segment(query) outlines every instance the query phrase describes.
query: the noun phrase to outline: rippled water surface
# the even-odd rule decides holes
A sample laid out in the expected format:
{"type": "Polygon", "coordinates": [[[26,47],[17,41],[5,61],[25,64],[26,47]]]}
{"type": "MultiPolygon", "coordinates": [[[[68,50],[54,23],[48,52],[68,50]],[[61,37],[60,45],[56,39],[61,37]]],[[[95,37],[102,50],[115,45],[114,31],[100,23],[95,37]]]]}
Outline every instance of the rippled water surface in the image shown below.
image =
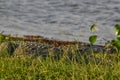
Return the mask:
{"type": "Polygon", "coordinates": [[[0,0],[0,31],[5,31],[5,34],[9,34],[16,35],[14,34],[23,35],[28,34],[37,35],[41,35],[50,38],[58,39],[63,40],[69,40],[69,41],[73,40],[88,41],[88,37],[90,36],[90,29],[89,31],[90,26],[94,23],[96,23],[98,29],[96,33],[100,38],[99,41],[101,38],[105,38],[110,39],[114,38],[114,34],[113,27],[115,24],[120,23],[120,0],[0,0]]]}

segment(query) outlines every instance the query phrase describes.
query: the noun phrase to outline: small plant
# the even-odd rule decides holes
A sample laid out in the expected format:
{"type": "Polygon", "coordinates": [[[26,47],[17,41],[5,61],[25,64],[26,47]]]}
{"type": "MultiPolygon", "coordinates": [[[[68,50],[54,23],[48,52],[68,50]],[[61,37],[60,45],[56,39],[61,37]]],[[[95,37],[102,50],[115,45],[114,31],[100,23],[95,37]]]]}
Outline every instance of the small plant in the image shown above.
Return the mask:
{"type": "Polygon", "coordinates": [[[97,38],[97,34],[96,36],[94,33],[96,27],[96,24],[93,24],[90,28],[90,29],[92,33],[92,34],[89,38],[90,46],[92,54],[93,52],[92,45],[96,42],[97,38]]]}
{"type": "Polygon", "coordinates": [[[0,33],[0,43],[2,43],[4,41],[5,37],[0,33]]]}
{"type": "Polygon", "coordinates": [[[93,34],[89,37],[89,41],[92,46],[96,41],[97,39],[97,35],[94,34],[94,33],[96,26],[96,24],[93,24],[90,28],[90,29],[92,33],[93,34]]]}
{"type": "Polygon", "coordinates": [[[10,41],[10,36],[4,36],[1,32],[0,35],[0,43],[7,41],[10,41]]]}
{"type": "Polygon", "coordinates": [[[110,41],[110,42],[113,47],[115,47],[116,50],[119,54],[120,48],[120,25],[118,24],[117,23],[114,27],[115,29],[115,33],[116,39],[110,41]]]}

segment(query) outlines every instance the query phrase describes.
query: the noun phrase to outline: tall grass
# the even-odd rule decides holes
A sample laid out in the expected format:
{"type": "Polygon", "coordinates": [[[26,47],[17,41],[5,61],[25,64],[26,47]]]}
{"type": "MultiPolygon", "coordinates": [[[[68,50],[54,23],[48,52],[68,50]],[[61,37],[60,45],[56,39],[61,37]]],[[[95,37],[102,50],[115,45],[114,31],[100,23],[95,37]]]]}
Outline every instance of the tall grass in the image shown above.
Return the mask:
{"type": "MultiPolygon", "coordinates": [[[[120,78],[120,56],[119,51],[117,51],[117,53],[110,54],[106,53],[95,53],[92,51],[92,55],[90,51],[90,53],[84,53],[86,52],[81,53],[77,52],[77,47],[71,46],[71,48],[67,48],[60,52],[61,53],[62,51],[62,54],[57,58],[53,55],[59,54],[53,51],[49,50],[48,49],[50,55],[48,57],[44,58],[40,56],[28,55],[24,55],[19,57],[11,55],[6,51],[2,50],[5,52],[0,53],[0,80],[119,80],[120,78]]],[[[112,44],[116,49],[116,50],[119,50],[120,48],[120,40],[118,35],[120,35],[120,25],[117,25],[117,38],[111,42],[112,44]]],[[[93,36],[90,36],[89,40],[92,46],[95,41],[96,43],[97,37],[96,35],[91,35],[93,36]]],[[[0,36],[0,43],[4,42],[4,37],[2,36],[0,36]]],[[[91,28],[91,32],[95,28],[95,24],[91,28]]],[[[9,39],[8,37],[7,39],[9,39]]],[[[92,49],[92,47],[90,48],[92,49]]]]}
{"type": "Polygon", "coordinates": [[[72,59],[71,59],[66,55],[61,56],[61,58],[60,59],[56,59],[52,57],[48,57],[45,59],[44,59],[40,56],[24,56],[20,57],[8,56],[0,57],[0,80],[118,80],[120,75],[120,55],[114,54],[110,54],[104,53],[106,54],[100,53],[98,54],[92,55],[81,54],[83,55],[79,56],[79,60],[76,60],[76,57],[72,57],[72,59]]]}

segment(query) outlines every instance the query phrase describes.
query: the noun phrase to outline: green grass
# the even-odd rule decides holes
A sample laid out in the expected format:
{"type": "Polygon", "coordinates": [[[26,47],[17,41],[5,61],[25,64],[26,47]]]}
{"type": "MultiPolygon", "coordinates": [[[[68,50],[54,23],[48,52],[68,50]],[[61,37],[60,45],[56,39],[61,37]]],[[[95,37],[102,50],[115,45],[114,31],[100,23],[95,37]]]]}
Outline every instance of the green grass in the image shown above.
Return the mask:
{"type": "Polygon", "coordinates": [[[98,54],[92,55],[88,55],[82,54],[76,62],[76,59],[73,57],[71,60],[67,57],[69,56],[63,55],[59,60],[55,60],[55,59],[51,57],[47,57],[46,59],[43,59],[39,56],[26,56],[18,57],[8,56],[0,57],[0,80],[118,80],[120,75],[120,55],[116,54],[104,54],[100,53],[98,54]]]}
{"type": "MultiPolygon", "coordinates": [[[[120,80],[120,56],[119,52],[120,46],[120,42],[119,38],[120,32],[120,25],[117,25],[116,30],[117,28],[117,35],[118,37],[114,40],[112,40],[112,45],[119,51],[115,54],[101,53],[94,53],[92,50],[92,54],[88,53],[82,53],[78,56],[76,49],[78,49],[75,47],[69,50],[72,52],[70,52],[67,49],[63,51],[63,55],[60,56],[60,58],[56,59],[53,57],[52,57],[53,55],[50,56],[45,59],[44,60],[41,56],[27,55],[26,55],[19,57],[11,55],[10,54],[3,50],[5,52],[0,53],[0,80],[120,80]],[[72,55],[72,58],[68,57],[68,53],[71,53],[70,55],[72,55]]],[[[90,43],[93,45],[94,42],[96,42],[97,36],[92,35],[89,39],[90,43]]],[[[4,41],[9,41],[9,37],[7,37],[7,40],[6,39],[4,36],[0,35],[0,43],[4,42],[4,41]]],[[[95,25],[92,25],[91,27],[91,31],[93,32],[95,27],[95,25]]],[[[55,54],[52,51],[48,53],[55,54]]]]}

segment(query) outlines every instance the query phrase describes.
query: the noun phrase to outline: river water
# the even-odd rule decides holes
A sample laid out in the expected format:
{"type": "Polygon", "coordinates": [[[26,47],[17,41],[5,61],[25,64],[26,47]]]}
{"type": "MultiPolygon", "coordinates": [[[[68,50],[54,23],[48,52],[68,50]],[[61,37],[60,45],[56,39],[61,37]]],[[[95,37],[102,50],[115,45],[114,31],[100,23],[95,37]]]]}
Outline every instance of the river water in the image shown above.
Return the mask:
{"type": "Polygon", "coordinates": [[[120,23],[120,0],[0,0],[0,32],[4,31],[4,34],[18,35],[20,36],[28,34],[31,35],[41,35],[46,37],[51,38],[62,40],[69,40],[67,41],[77,40],[81,41],[88,42],[88,38],[91,34],[90,30],[90,26],[95,23],[96,23],[97,27],[95,34],[97,34],[99,38],[98,38],[100,42],[102,39],[103,38],[108,39],[112,39],[115,37],[114,34],[114,28],[113,30],[114,25],[120,23]]]}

